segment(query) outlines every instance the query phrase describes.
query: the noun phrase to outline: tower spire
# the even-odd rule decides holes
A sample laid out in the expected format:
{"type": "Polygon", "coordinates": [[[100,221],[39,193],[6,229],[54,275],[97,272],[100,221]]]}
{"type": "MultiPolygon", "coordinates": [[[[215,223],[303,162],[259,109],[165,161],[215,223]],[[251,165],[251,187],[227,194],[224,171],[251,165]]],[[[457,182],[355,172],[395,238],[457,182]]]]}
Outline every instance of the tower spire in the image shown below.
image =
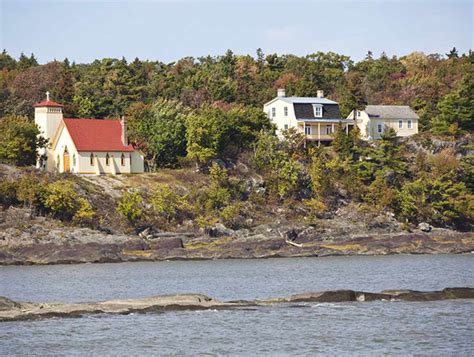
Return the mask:
{"type": "Polygon", "coordinates": [[[49,101],[50,99],[49,94],[50,96],[50,92],[48,91],[46,91],[46,100],[49,101]]]}

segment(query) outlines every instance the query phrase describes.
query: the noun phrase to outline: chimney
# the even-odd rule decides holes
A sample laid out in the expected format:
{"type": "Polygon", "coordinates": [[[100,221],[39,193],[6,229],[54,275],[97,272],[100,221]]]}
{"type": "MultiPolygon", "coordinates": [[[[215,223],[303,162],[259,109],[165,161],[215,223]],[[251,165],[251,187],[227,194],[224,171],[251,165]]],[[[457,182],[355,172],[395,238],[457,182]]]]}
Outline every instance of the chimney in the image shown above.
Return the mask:
{"type": "Polygon", "coordinates": [[[317,97],[320,98],[324,98],[324,91],[322,90],[317,90],[317,97]]]}
{"type": "Polygon", "coordinates": [[[127,122],[125,116],[122,116],[120,123],[121,123],[121,136],[122,142],[124,146],[128,146],[128,139],[127,126],[127,122]]]}
{"type": "Polygon", "coordinates": [[[277,90],[277,96],[280,97],[285,97],[285,89],[283,88],[281,88],[277,90]]]}

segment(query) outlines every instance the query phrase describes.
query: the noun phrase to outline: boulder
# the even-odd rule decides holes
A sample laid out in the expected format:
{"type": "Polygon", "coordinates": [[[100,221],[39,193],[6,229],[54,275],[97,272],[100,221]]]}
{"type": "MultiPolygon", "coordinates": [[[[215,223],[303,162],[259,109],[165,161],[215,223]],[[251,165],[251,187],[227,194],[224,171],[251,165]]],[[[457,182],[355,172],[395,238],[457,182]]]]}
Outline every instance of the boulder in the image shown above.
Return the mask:
{"type": "Polygon", "coordinates": [[[163,238],[155,239],[153,242],[152,248],[156,250],[163,249],[169,250],[174,249],[179,249],[184,247],[182,239],[178,237],[170,237],[168,238],[163,238]]]}
{"type": "Polygon", "coordinates": [[[423,222],[419,224],[418,227],[421,231],[426,232],[430,232],[433,228],[432,226],[425,222],[423,222]]]}
{"type": "Polygon", "coordinates": [[[234,234],[234,230],[228,228],[224,225],[220,223],[217,223],[212,227],[207,230],[207,234],[211,237],[231,236],[234,234]]]}
{"type": "Polygon", "coordinates": [[[295,241],[298,237],[298,232],[294,229],[292,229],[285,232],[285,236],[287,240],[291,241],[295,241]]]}

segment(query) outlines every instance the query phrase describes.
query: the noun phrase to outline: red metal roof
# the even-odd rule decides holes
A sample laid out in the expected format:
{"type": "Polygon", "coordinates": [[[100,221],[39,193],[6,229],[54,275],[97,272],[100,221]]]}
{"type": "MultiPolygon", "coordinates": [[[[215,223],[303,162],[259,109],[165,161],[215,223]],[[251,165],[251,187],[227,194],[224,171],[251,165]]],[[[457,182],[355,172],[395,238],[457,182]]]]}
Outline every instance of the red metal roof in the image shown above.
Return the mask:
{"type": "Polygon", "coordinates": [[[133,152],[134,149],[132,145],[124,146],[121,139],[122,129],[120,120],[83,119],[64,118],[63,120],[74,143],[78,151],[83,151],[110,152],[114,151],[125,152],[133,152]]]}
{"type": "Polygon", "coordinates": [[[60,104],[53,101],[47,100],[43,101],[42,101],[33,105],[33,107],[62,107],[64,106],[60,104]]]}

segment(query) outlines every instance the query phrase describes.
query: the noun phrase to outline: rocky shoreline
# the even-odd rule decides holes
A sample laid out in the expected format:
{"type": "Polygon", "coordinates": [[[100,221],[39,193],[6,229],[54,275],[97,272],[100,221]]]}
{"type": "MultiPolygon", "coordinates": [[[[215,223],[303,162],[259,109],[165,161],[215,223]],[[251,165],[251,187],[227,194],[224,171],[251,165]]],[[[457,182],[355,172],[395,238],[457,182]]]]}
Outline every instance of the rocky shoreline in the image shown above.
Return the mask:
{"type": "Polygon", "coordinates": [[[315,225],[300,224],[281,220],[270,224],[262,224],[249,229],[232,230],[219,223],[205,231],[184,230],[172,232],[159,231],[151,227],[140,230],[138,234],[125,234],[103,229],[102,230],[69,226],[55,220],[42,217],[29,217],[24,210],[10,208],[5,214],[4,223],[0,225],[0,265],[32,265],[119,262],[177,260],[244,259],[283,257],[319,257],[341,255],[439,254],[461,254],[474,252],[474,233],[422,226],[408,231],[403,229],[400,223],[388,216],[380,217],[369,222],[349,221],[346,216],[329,219],[322,219],[315,225]]]}
{"type": "Polygon", "coordinates": [[[453,254],[472,253],[474,249],[474,237],[472,233],[465,233],[436,229],[431,232],[402,232],[367,234],[348,234],[343,238],[336,235],[327,237],[311,227],[292,228],[283,233],[267,226],[265,232],[253,231],[232,233],[215,236],[174,233],[163,233],[158,237],[145,237],[121,235],[110,235],[88,229],[50,229],[46,236],[37,237],[38,232],[29,233],[12,231],[0,232],[0,265],[64,264],[172,260],[241,259],[281,257],[319,257],[339,255],[379,255],[402,254],[453,254]]]}
{"type": "Polygon", "coordinates": [[[278,304],[295,304],[316,302],[325,303],[384,301],[431,301],[455,299],[474,299],[474,288],[466,287],[458,287],[456,288],[448,288],[438,291],[388,290],[377,293],[348,290],[342,290],[302,293],[283,298],[275,298],[263,300],[246,300],[222,302],[213,298],[198,294],[165,295],[139,299],[124,299],[90,303],[76,303],[72,304],[52,303],[20,303],[0,296],[0,321],[7,321],[26,320],[59,317],[79,317],[92,314],[123,314],[172,311],[177,310],[239,309],[278,304]]]}

